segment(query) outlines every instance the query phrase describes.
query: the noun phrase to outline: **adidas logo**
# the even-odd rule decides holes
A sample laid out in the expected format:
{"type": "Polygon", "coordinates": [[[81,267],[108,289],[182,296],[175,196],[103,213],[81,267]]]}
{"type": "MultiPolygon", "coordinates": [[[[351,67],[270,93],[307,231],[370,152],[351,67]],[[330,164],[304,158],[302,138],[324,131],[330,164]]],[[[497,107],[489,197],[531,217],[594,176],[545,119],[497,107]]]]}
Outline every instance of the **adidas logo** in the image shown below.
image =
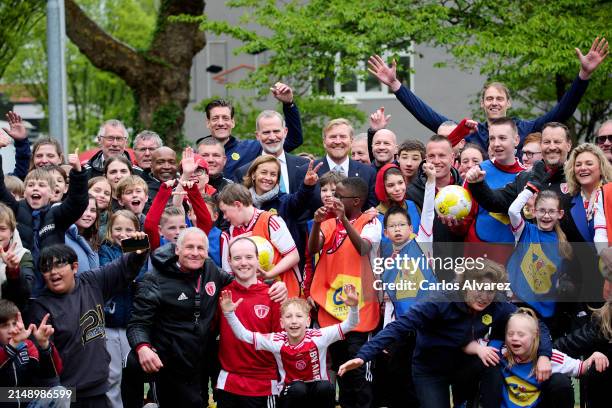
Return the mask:
{"type": "Polygon", "coordinates": [[[186,300],[189,298],[183,293],[185,292],[182,292],[177,299],[178,300],[186,300]]]}

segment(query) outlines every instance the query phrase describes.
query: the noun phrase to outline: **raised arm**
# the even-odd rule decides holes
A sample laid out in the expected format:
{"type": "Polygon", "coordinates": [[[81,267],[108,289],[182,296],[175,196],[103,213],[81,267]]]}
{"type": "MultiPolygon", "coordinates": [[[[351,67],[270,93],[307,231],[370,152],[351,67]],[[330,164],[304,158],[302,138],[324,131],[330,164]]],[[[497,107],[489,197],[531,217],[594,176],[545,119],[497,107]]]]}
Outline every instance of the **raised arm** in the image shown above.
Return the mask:
{"type": "Polygon", "coordinates": [[[53,211],[57,211],[56,219],[62,229],[67,230],[69,226],[75,223],[81,216],[86,209],[89,202],[87,184],[88,180],[87,176],[87,172],[82,169],[80,163],[78,156],[78,148],[74,153],[69,155],[69,163],[72,167],[70,174],[70,183],[66,198],[60,205],[52,208],[53,211]]]}
{"type": "Polygon", "coordinates": [[[515,238],[515,242],[518,242],[523,231],[525,227],[525,223],[522,217],[522,210],[526,204],[529,200],[534,194],[531,190],[525,189],[520,193],[510,206],[508,210],[508,215],[510,220],[511,228],[513,234],[515,238]]]}
{"type": "Polygon", "coordinates": [[[434,210],[435,202],[434,204],[435,196],[435,168],[433,164],[429,163],[423,163],[423,170],[427,176],[427,183],[426,181],[420,224],[416,239],[418,243],[433,242],[433,224],[435,215],[434,210]]]}
{"type": "Polygon", "coordinates": [[[475,166],[466,173],[467,186],[471,193],[474,200],[481,206],[489,212],[506,213],[509,207],[518,195],[517,178],[502,188],[494,190],[490,188],[484,179],[486,172],[481,169],[480,166],[475,166]]]}
{"type": "Polygon", "coordinates": [[[294,102],[294,97],[292,88],[285,84],[277,82],[271,90],[273,96],[283,104],[283,112],[288,132],[283,145],[284,152],[291,152],[303,144],[303,135],[300,114],[298,109],[294,102]]]}
{"type": "Polygon", "coordinates": [[[8,122],[10,127],[9,129],[5,128],[2,129],[14,140],[15,152],[15,171],[12,173],[23,181],[28,171],[31,154],[30,143],[27,134],[27,130],[20,116],[13,111],[9,111],[6,116],[8,122]]]}
{"type": "Polygon", "coordinates": [[[12,194],[7,190],[4,180],[4,174],[2,168],[2,157],[0,154],[0,202],[4,203],[12,210],[15,215],[17,215],[18,208],[19,204],[12,194]]]}
{"type": "Polygon", "coordinates": [[[540,131],[543,125],[552,121],[565,122],[572,117],[582,97],[586,91],[588,85],[588,81],[595,71],[608,55],[608,43],[606,39],[597,37],[593,42],[589,51],[585,56],[577,47],[575,50],[580,63],[581,67],[578,75],[573,82],[570,88],[563,96],[559,102],[548,112],[533,121],[527,122],[532,126],[526,134],[531,132],[540,131]]]}
{"type": "Polygon", "coordinates": [[[158,193],[155,197],[145,218],[143,230],[149,236],[150,246],[152,251],[156,249],[160,246],[160,236],[158,227],[160,223],[162,215],[168,201],[172,194],[172,186],[175,180],[166,181],[161,183],[158,193]]]}
{"type": "Polygon", "coordinates": [[[405,108],[423,125],[435,133],[440,125],[449,119],[435,111],[409,90],[401,84],[397,77],[397,64],[394,59],[390,68],[380,56],[374,55],[369,58],[368,63],[368,71],[374,75],[378,80],[386,85],[395,93],[396,97],[405,108]]]}

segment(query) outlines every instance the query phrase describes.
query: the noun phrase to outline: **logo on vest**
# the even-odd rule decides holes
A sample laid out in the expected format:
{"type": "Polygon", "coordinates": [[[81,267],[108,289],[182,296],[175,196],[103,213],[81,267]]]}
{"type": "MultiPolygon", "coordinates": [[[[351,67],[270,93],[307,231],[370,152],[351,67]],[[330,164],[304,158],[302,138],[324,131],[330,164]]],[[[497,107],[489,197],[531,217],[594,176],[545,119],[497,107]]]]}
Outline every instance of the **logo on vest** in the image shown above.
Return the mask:
{"type": "Polygon", "coordinates": [[[492,323],[492,316],[490,314],[486,314],[482,316],[482,320],[481,318],[483,324],[488,326],[489,325],[492,323]]]}
{"type": "Polygon", "coordinates": [[[240,157],[239,153],[235,152],[231,155],[232,160],[237,161],[241,158],[240,157]]]}
{"type": "Polygon", "coordinates": [[[298,360],[295,365],[297,369],[301,371],[305,369],[306,367],[306,363],[302,360],[298,360]]]}
{"type": "Polygon", "coordinates": [[[206,282],[205,289],[206,293],[210,296],[212,296],[214,295],[216,291],[216,287],[215,282],[208,282],[207,284],[206,282]]]}
{"type": "Polygon", "coordinates": [[[563,194],[567,194],[569,193],[569,189],[567,183],[561,183],[560,186],[560,190],[563,194]]]}
{"type": "Polygon", "coordinates": [[[39,236],[43,236],[42,235],[53,231],[54,229],[55,231],[55,224],[49,224],[47,225],[46,225],[42,228],[39,231],[39,236]]]}
{"type": "Polygon", "coordinates": [[[254,310],[255,314],[258,318],[263,319],[268,315],[269,311],[270,308],[268,306],[264,305],[254,305],[254,310]]]}

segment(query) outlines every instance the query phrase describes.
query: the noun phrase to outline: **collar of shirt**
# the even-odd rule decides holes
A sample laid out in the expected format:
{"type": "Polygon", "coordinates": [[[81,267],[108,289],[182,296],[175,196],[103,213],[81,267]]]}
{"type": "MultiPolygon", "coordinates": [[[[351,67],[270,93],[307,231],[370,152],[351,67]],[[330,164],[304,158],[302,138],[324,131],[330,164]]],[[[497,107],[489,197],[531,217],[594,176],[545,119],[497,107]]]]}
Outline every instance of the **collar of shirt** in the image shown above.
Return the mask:
{"type": "Polygon", "coordinates": [[[339,165],[341,166],[346,177],[349,175],[349,157],[347,156],[343,162],[339,164],[335,162],[327,155],[326,154],[326,159],[330,170],[333,171],[336,166],[339,165]]]}

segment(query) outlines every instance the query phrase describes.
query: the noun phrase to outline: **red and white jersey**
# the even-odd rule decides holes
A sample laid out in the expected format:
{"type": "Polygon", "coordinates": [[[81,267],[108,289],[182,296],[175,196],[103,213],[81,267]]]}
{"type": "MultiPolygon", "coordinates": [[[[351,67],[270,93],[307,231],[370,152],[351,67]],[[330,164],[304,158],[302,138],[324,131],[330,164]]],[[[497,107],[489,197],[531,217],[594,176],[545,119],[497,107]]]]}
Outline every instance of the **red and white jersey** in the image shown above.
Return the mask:
{"type": "MultiPolygon", "coordinates": [[[[276,362],[272,353],[264,351],[257,351],[253,345],[242,341],[235,336],[226,319],[220,319],[219,359],[221,364],[221,370],[218,377],[216,388],[238,395],[249,396],[263,396],[276,395],[278,391],[278,375],[276,362]]],[[[236,314],[240,320],[249,330],[263,332],[271,332],[280,330],[280,307],[279,303],[272,301],[268,293],[269,286],[261,282],[245,287],[235,280],[223,289],[231,291],[233,301],[243,298],[242,302],[236,310],[236,314]]]]}
{"type": "MultiPolygon", "coordinates": [[[[268,228],[270,236],[270,242],[276,249],[283,256],[294,250],[296,246],[284,220],[277,215],[272,215],[269,220],[268,228]]],[[[221,236],[221,255],[222,269],[231,274],[231,268],[229,265],[229,256],[228,247],[229,243],[232,239],[242,235],[247,236],[253,235],[253,230],[260,216],[264,211],[256,208],[253,215],[247,226],[231,226],[227,232],[223,232],[221,236]]]]}
{"type": "Polygon", "coordinates": [[[254,345],[256,350],[263,350],[272,352],[276,360],[281,379],[280,382],[287,385],[294,381],[302,381],[329,380],[326,368],[326,359],[328,346],[333,343],[344,338],[344,334],[359,324],[359,315],[357,307],[351,307],[348,318],[341,323],[320,329],[307,329],[304,338],[299,344],[291,345],[286,332],[281,332],[266,334],[255,332],[245,329],[241,322],[234,313],[225,314],[228,323],[238,338],[254,345]]]}

